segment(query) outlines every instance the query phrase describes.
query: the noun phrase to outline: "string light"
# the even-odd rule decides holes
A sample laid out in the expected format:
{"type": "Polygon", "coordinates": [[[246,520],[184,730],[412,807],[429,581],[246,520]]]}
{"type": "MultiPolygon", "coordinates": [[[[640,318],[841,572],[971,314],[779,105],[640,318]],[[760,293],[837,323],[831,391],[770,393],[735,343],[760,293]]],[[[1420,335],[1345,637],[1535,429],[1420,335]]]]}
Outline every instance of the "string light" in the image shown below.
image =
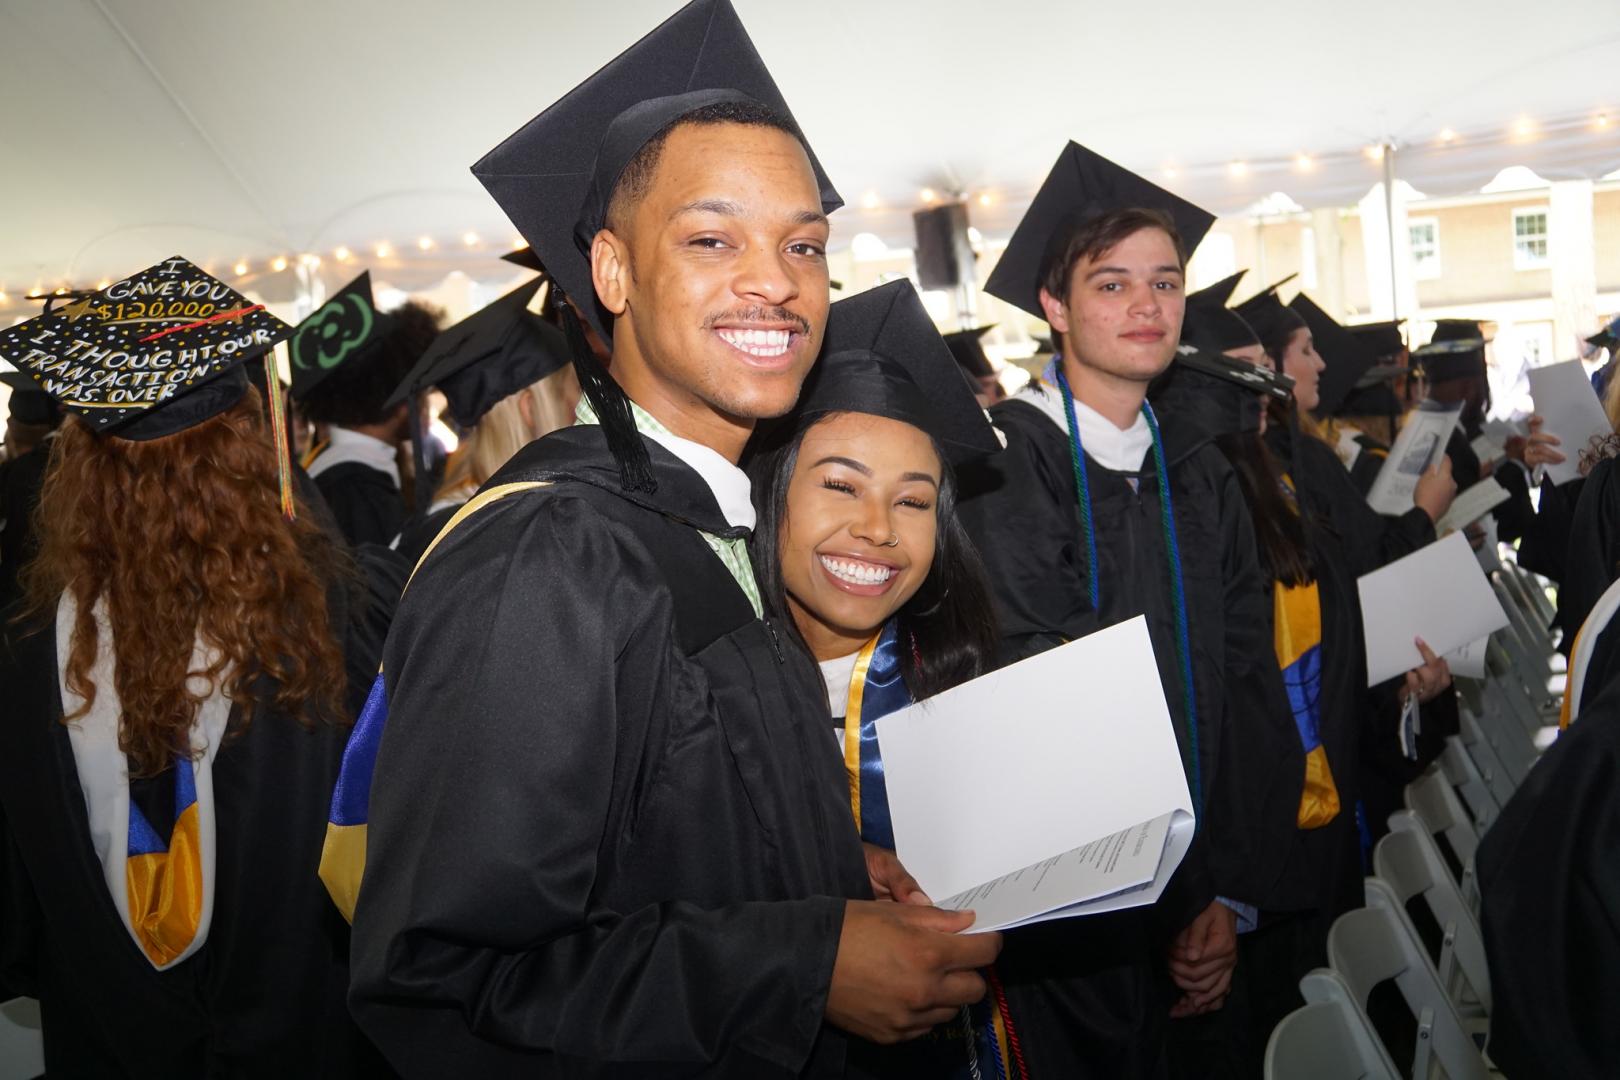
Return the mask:
{"type": "Polygon", "coordinates": [[[938,201],[938,194],[931,188],[924,188],[921,190],[920,195],[921,201],[925,204],[931,205],[938,201]]]}
{"type": "Polygon", "coordinates": [[[1513,132],[1518,138],[1527,138],[1534,134],[1535,126],[1532,120],[1527,117],[1522,117],[1514,123],[1513,132]]]}
{"type": "Polygon", "coordinates": [[[1442,144],[1449,144],[1455,141],[1458,137],[1456,131],[1448,127],[1441,130],[1438,137],[1442,144]]]}
{"type": "Polygon", "coordinates": [[[6,293],[2,290],[0,290],[0,305],[5,305],[9,303],[9,299],[6,293]]]}
{"type": "Polygon", "coordinates": [[[244,277],[249,271],[249,264],[245,261],[238,261],[232,269],[237,277],[244,277]]]}
{"type": "Polygon", "coordinates": [[[1595,126],[1600,130],[1606,129],[1609,125],[1609,117],[1607,113],[1599,113],[1595,119],[1595,126]]]}
{"type": "Polygon", "coordinates": [[[334,251],[334,258],[341,263],[346,263],[350,261],[352,257],[352,251],[346,246],[339,246],[334,251]]]}
{"type": "Polygon", "coordinates": [[[877,192],[868,190],[863,196],[861,202],[864,209],[871,210],[876,209],[881,204],[877,192]]]}
{"type": "Polygon", "coordinates": [[[995,201],[993,196],[990,192],[980,193],[977,201],[981,207],[990,207],[995,201]]]}
{"type": "Polygon", "coordinates": [[[392,256],[393,250],[387,242],[383,242],[376,245],[375,250],[376,257],[379,259],[387,259],[392,256]]]}
{"type": "Polygon", "coordinates": [[[424,252],[432,250],[435,246],[432,237],[424,236],[417,239],[417,247],[424,252]]]}
{"type": "Polygon", "coordinates": [[[60,296],[66,295],[68,291],[66,287],[58,287],[55,291],[55,295],[60,296]]]}
{"type": "Polygon", "coordinates": [[[278,273],[285,271],[288,265],[287,259],[281,256],[277,256],[272,260],[271,267],[272,271],[278,273]]]}
{"type": "Polygon", "coordinates": [[[311,253],[300,255],[300,263],[307,268],[313,269],[319,267],[322,261],[321,256],[311,253]]]}
{"type": "Polygon", "coordinates": [[[468,247],[478,246],[479,240],[478,236],[475,232],[469,231],[463,235],[463,242],[468,247]]]}
{"type": "Polygon", "coordinates": [[[1242,161],[1234,161],[1229,163],[1227,167],[1229,175],[1233,178],[1242,178],[1248,175],[1249,168],[1247,163],[1242,161]]]}
{"type": "Polygon", "coordinates": [[[1162,171],[1163,177],[1168,180],[1173,180],[1177,178],[1179,174],[1177,169],[1173,166],[1165,166],[1162,171]]]}
{"type": "Polygon", "coordinates": [[[96,291],[103,291],[110,287],[110,279],[103,278],[96,286],[96,291]]]}
{"type": "Polygon", "coordinates": [[[1300,153],[1295,156],[1294,161],[1294,165],[1297,170],[1301,172],[1308,172],[1313,170],[1314,166],[1314,161],[1308,154],[1300,153]]]}
{"type": "Polygon", "coordinates": [[[1377,144],[1366,147],[1364,153],[1369,160],[1377,162],[1383,160],[1385,153],[1385,147],[1381,144],[1377,144]]]}
{"type": "Polygon", "coordinates": [[[520,250],[528,246],[526,242],[521,236],[512,238],[510,245],[511,250],[520,250]]]}

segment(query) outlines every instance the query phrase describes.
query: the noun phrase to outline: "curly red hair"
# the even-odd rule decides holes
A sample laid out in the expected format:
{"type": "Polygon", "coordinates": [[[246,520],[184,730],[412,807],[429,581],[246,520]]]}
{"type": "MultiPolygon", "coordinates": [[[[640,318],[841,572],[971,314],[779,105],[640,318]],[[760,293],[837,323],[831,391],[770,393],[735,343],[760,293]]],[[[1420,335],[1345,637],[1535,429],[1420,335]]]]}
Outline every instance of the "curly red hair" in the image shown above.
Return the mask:
{"type": "Polygon", "coordinates": [[[27,613],[49,618],[70,589],[78,607],[64,683],[87,702],[63,722],[84,714],[97,691],[88,674],[99,649],[95,605],[104,598],[113,635],[116,690],[121,707],[120,740],[132,776],[156,775],[182,756],[193,757],[190,734],[202,697],[187,688],[188,677],[199,675],[241,707],[241,723],[251,720],[257,680],[268,678],[275,689],[268,704],[303,721],[341,717],[345,678],[343,657],[330,623],[327,591],[345,557],[301,505],[297,521],[289,524],[280,512],[276,456],[255,390],[222,414],[175,435],[144,442],[96,436],[78,418],[67,419],[54,443],[37,513],[40,553],[22,572],[27,613]],[[205,672],[189,670],[197,637],[217,648],[219,660],[205,672]]]}

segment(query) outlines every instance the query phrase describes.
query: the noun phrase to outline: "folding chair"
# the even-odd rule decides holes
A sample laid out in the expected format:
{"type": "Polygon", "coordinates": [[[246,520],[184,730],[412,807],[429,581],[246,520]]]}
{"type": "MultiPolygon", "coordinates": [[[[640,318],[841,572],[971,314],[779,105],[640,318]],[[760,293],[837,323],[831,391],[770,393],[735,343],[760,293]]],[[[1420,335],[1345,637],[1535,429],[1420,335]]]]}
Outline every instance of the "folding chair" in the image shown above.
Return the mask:
{"type": "MultiPolygon", "coordinates": [[[[1380,839],[1373,852],[1375,876],[1391,890],[1389,898],[1418,939],[1416,923],[1410,923],[1407,905],[1415,898],[1422,902],[1441,934],[1433,960],[1436,973],[1460,1015],[1489,1015],[1491,1004],[1489,975],[1479,923],[1465,902],[1442,857],[1421,823],[1411,820],[1411,811],[1398,811],[1391,815],[1391,832],[1380,839]]],[[[1375,890],[1369,885],[1367,892],[1370,900],[1375,890]]]]}
{"type": "Polygon", "coordinates": [[[1554,673],[1549,659],[1557,653],[1549,636],[1531,623],[1501,578],[1492,579],[1493,590],[1509,621],[1509,625],[1498,632],[1527,688],[1538,702],[1545,697],[1554,697],[1563,691],[1565,683],[1564,675],[1554,673]]]}
{"type": "MultiPolygon", "coordinates": [[[[1443,838],[1459,867],[1471,864],[1476,855],[1479,842],[1479,833],[1472,818],[1439,768],[1432,764],[1418,779],[1407,785],[1404,791],[1404,801],[1407,809],[1413,811],[1436,839],[1443,838]]],[[[1460,873],[1455,869],[1452,874],[1460,880],[1460,873]]]]}
{"type": "Polygon", "coordinates": [[[32,998],[16,998],[0,1004],[0,1080],[32,1080],[45,1072],[41,1021],[39,1003],[32,998]]]}
{"type": "Polygon", "coordinates": [[[1459,714],[1460,732],[1456,739],[1474,765],[1482,779],[1491,792],[1499,808],[1505,806],[1516,790],[1517,786],[1500,757],[1483,732],[1476,718],[1478,713],[1465,708],[1459,714]]]}
{"type": "Polygon", "coordinates": [[[1469,814],[1477,833],[1482,837],[1501,811],[1501,804],[1457,736],[1448,736],[1436,763],[1469,814]]]}
{"type": "Polygon", "coordinates": [[[1506,770],[1514,787],[1523,782],[1537,756],[1534,743],[1516,717],[1512,715],[1500,689],[1491,679],[1480,683],[1480,709],[1472,710],[1464,698],[1460,712],[1471,719],[1479,733],[1506,770]]]}
{"type": "Polygon", "coordinates": [[[1394,980],[1415,1025],[1415,1052],[1409,1076],[1425,1080],[1440,1074],[1452,1080],[1488,1080],[1490,1074],[1482,1054],[1446,994],[1420,945],[1411,938],[1388,907],[1370,906],[1342,914],[1331,927],[1328,940],[1329,964],[1343,979],[1363,1011],[1376,986],[1394,980]]]}
{"type": "Polygon", "coordinates": [[[1556,608],[1547,594],[1550,584],[1549,580],[1524,568],[1515,562],[1505,564],[1511,575],[1519,582],[1543,625],[1551,625],[1556,615],[1556,608]]]}
{"type": "Polygon", "coordinates": [[[1300,985],[1307,1004],[1286,1016],[1272,1032],[1266,1050],[1264,1070],[1265,1080],[1398,1080],[1399,1072],[1343,980],[1330,969],[1317,969],[1304,976],[1300,985]]]}

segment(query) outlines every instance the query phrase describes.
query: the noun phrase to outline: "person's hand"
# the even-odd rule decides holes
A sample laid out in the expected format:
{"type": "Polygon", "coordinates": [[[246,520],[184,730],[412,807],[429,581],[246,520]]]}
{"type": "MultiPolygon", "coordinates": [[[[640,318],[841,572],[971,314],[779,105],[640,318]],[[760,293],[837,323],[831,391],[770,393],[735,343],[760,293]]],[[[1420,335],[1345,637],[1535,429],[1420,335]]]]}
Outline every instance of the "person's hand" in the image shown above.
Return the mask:
{"type": "Polygon", "coordinates": [[[894,851],[872,844],[863,842],[866,864],[872,890],[876,899],[931,907],[932,902],[901,863],[894,851]]]}
{"type": "Polygon", "coordinates": [[[1435,466],[1423,474],[1417,482],[1414,491],[1414,504],[1428,515],[1432,522],[1438,523],[1449,508],[1456,495],[1457,487],[1452,475],[1452,466],[1449,456],[1442,455],[1435,466]]]}
{"type": "Polygon", "coordinates": [[[1423,665],[1408,672],[1405,681],[1407,695],[1416,695],[1420,703],[1428,703],[1452,686],[1452,677],[1445,659],[1436,655],[1420,637],[1415,642],[1424,661],[1423,665]]]}
{"type": "Polygon", "coordinates": [[[1220,1009],[1228,992],[1237,958],[1236,912],[1215,900],[1190,924],[1177,935],[1169,950],[1169,969],[1175,984],[1183,993],[1171,1010],[1171,1018],[1198,1015],[1220,1009]]]}
{"type": "Polygon", "coordinates": [[[1506,442],[1505,448],[1507,456],[1516,460],[1533,470],[1539,466],[1562,463],[1567,459],[1562,452],[1553,448],[1561,446],[1561,440],[1554,434],[1541,432],[1544,421],[1540,415],[1532,415],[1527,422],[1529,436],[1512,436],[1506,442]]]}
{"type": "Polygon", "coordinates": [[[825,1009],[826,1020],[844,1031],[884,1045],[922,1036],[933,1027],[956,1017],[961,1007],[982,1001],[987,988],[977,969],[990,965],[999,953],[1003,941],[999,933],[961,934],[973,923],[973,913],[878,901],[848,901],[825,1009]]]}

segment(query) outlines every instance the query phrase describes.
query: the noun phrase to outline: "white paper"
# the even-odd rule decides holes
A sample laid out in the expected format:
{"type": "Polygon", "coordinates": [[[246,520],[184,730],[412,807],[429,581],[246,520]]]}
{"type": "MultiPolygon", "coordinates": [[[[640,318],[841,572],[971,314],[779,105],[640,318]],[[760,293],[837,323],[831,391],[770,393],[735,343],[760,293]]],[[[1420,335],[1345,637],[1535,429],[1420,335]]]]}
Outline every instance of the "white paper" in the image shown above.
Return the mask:
{"type": "Polygon", "coordinates": [[[1557,485],[1578,477],[1581,451],[1589,448],[1593,439],[1607,436],[1613,432],[1601,403],[1580,361],[1569,361],[1528,369],[1528,379],[1536,411],[1543,419],[1542,431],[1558,436],[1560,444],[1556,449],[1566,457],[1562,463],[1545,465],[1546,474],[1557,485]]]}
{"type": "Polygon", "coordinates": [[[1485,635],[1475,641],[1444,655],[1452,675],[1475,679],[1485,678],[1487,648],[1489,641],[1489,635],[1485,635]]]}
{"type": "Polygon", "coordinates": [[[1464,535],[1455,532],[1359,579],[1370,687],[1422,665],[1423,660],[1413,640],[1420,636],[1436,654],[1445,655],[1507,625],[1508,620],[1464,535]]]}
{"type": "Polygon", "coordinates": [[[1447,512],[1435,526],[1437,535],[1443,536],[1449,532],[1462,530],[1482,518],[1497,506],[1509,499],[1509,492],[1493,477],[1487,476],[1457,495],[1447,512]]]}
{"type": "Polygon", "coordinates": [[[1506,454],[1504,445],[1493,438],[1487,431],[1470,442],[1470,448],[1482,464],[1493,464],[1505,458],[1506,454]]]}
{"type": "Polygon", "coordinates": [[[976,679],[877,721],[897,854],[925,891],[939,903],[961,907],[963,893],[982,896],[974,931],[1155,902],[1191,842],[1194,824],[1190,794],[1145,620],[1138,617],[976,679]],[[1091,858],[1121,832],[1130,842],[1101,863],[1091,858]]]}
{"type": "Polygon", "coordinates": [[[1398,516],[1412,509],[1415,487],[1422,475],[1438,463],[1460,415],[1461,403],[1443,407],[1433,402],[1426,402],[1409,414],[1368,494],[1368,503],[1381,514],[1398,516]]]}

